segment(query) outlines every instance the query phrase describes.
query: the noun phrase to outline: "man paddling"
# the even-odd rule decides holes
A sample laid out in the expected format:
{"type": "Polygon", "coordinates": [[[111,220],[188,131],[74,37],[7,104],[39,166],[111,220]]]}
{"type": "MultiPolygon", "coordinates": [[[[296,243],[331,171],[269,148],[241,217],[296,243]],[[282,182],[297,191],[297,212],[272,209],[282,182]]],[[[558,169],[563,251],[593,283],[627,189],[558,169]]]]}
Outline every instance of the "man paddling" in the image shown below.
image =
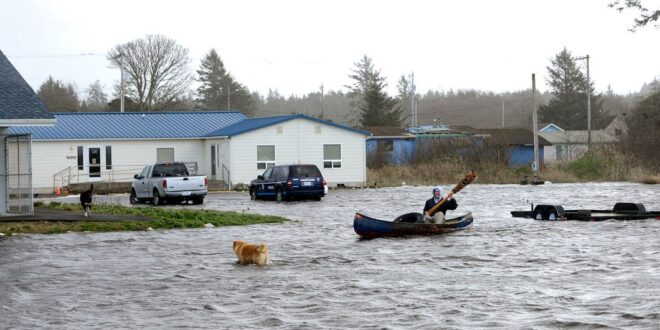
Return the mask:
{"type": "Polygon", "coordinates": [[[458,205],[455,199],[453,199],[453,192],[450,191],[445,198],[447,201],[445,202],[436,209],[432,215],[428,211],[443,200],[442,195],[442,189],[439,185],[433,189],[433,197],[426,201],[423,212],[425,221],[437,224],[441,224],[445,222],[445,214],[447,210],[455,210],[458,205]]]}

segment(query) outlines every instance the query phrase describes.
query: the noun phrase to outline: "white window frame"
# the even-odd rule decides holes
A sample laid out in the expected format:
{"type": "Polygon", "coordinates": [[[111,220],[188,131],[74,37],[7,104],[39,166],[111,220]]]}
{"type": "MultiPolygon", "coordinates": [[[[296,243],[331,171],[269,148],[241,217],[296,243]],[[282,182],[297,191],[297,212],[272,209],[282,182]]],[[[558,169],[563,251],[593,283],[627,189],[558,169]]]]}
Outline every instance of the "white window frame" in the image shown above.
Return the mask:
{"type": "Polygon", "coordinates": [[[156,156],[157,162],[174,162],[176,158],[175,157],[175,148],[169,147],[165,148],[156,148],[156,156]],[[171,159],[168,158],[167,160],[159,159],[159,150],[161,153],[161,158],[165,156],[170,156],[166,154],[164,153],[167,152],[171,151],[171,159]]]}
{"type": "Polygon", "coordinates": [[[257,145],[257,150],[256,154],[257,162],[256,162],[258,171],[259,170],[265,170],[268,168],[275,166],[275,160],[276,146],[274,145],[257,145]],[[272,147],[273,149],[273,159],[271,160],[259,160],[259,147],[272,147]]]}
{"type": "Polygon", "coordinates": [[[334,169],[339,168],[339,170],[342,166],[342,145],[340,144],[323,144],[323,167],[324,169],[328,169],[332,168],[334,169]],[[338,146],[339,148],[339,158],[326,158],[326,154],[325,149],[326,146],[338,146]]]}

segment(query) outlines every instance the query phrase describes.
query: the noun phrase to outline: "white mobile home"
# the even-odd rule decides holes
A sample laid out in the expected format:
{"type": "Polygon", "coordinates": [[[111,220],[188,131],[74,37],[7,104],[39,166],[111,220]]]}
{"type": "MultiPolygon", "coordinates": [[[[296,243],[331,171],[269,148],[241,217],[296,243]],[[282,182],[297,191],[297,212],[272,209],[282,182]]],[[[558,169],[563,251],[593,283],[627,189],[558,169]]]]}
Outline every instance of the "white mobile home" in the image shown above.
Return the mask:
{"type": "MultiPolygon", "coordinates": [[[[231,171],[231,182],[248,184],[267,168],[276,164],[313,164],[317,166],[330,186],[344,185],[360,187],[366,185],[366,137],[368,132],[303,115],[289,115],[274,117],[247,119],[237,124],[218,130],[207,135],[207,151],[218,150],[218,163],[228,164],[231,171]]],[[[207,154],[207,159],[213,159],[212,155],[207,154]]]]}
{"type": "Polygon", "coordinates": [[[366,183],[365,138],[367,132],[302,115],[294,115],[252,119],[248,119],[238,112],[168,112],[164,113],[65,113],[55,114],[58,123],[52,127],[13,128],[15,134],[29,129],[33,135],[33,166],[35,193],[51,193],[60,187],[75,183],[100,182],[128,182],[144,166],[155,162],[180,161],[187,162],[195,172],[230,185],[248,183],[269,166],[287,163],[312,163],[319,167],[330,185],[362,186],[366,183]]]}

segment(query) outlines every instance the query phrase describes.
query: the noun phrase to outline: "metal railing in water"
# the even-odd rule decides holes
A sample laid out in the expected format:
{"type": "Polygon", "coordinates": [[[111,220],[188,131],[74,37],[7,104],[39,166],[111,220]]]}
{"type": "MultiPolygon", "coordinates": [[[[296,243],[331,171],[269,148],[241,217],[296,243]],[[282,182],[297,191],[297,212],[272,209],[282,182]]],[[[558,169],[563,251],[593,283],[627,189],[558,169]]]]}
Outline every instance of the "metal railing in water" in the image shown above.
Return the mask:
{"type": "Polygon", "coordinates": [[[231,190],[231,181],[230,170],[224,165],[226,164],[222,164],[222,176],[226,183],[229,190],[231,190]],[[225,171],[227,174],[226,178],[225,176],[225,171]]]}
{"type": "Polygon", "coordinates": [[[70,166],[60,171],[53,175],[53,189],[65,187],[67,187],[71,184],[76,184],[101,181],[106,182],[129,182],[133,180],[133,176],[140,173],[146,165],[114,165],[108,170],[105,165],[101,166],[70,166]]]}

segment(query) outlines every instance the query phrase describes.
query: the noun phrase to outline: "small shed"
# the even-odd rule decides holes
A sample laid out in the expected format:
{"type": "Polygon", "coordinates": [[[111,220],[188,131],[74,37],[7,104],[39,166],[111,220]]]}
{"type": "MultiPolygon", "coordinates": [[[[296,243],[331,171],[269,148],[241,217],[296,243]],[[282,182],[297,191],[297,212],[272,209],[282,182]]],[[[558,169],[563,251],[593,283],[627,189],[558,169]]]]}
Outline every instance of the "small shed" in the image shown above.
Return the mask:
{"type": "Polygon", "coordinates": [[[29,129],[17,134],[10,131],[12,127],[23,126],[53,126],[56,121],[39,98],[2,52],[0,50],[0,216],[10,214],[33,214],[32,156],[31,133],[29,129]]]}
{"type": "MultiPolygon", "coordinates": [[[[507,129],[479,129],[474,135],[480,135],[494,143],[507,146],[508,166],[520,166],[532,164],[534,160],[534,136],[533,131],[522,128],[511,128],[507,129]]],[[[539,157],[542,164],[543,162],[544,148],[552,144],[548,141],[539,135],[538,139],[539,157]]]]}

